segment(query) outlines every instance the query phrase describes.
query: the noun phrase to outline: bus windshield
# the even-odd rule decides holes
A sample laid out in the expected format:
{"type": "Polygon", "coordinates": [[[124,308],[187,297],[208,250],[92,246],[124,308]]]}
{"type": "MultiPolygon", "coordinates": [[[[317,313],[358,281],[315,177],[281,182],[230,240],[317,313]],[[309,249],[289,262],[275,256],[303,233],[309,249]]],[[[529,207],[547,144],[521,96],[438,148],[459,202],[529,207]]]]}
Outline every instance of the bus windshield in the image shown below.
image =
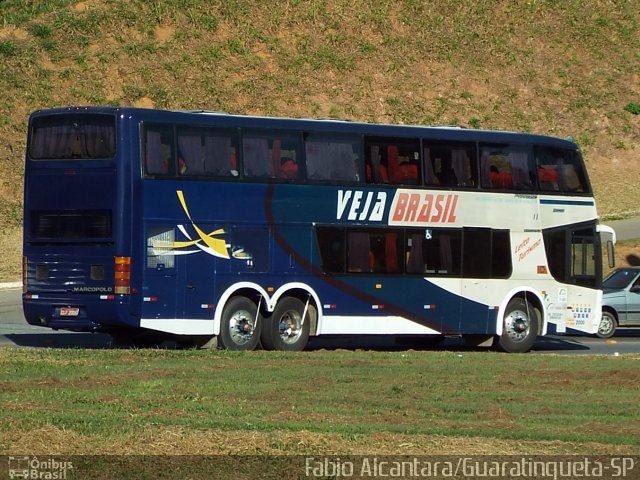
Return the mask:
{"type": "Polygon", "coordinates": [[[100,159],[106,159],[113,158],[115,154],[115,117],[111,115],[97,114],[61,114],[36,118],[33,122],[29,150],[30,158],[36,160],[100,159]]]}

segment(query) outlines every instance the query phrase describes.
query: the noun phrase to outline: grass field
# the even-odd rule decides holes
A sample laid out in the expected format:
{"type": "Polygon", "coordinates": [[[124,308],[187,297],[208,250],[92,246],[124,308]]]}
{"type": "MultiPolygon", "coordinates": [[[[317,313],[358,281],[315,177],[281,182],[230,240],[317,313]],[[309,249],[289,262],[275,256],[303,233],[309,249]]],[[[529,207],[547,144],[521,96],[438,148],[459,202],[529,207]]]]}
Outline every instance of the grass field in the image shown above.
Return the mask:
{"type": "Polygon", "coordinates": [[[640,356],[609,357],[510,355],[486,352],[430,352],[324,351],[292,353],[177,350],[0,350],[0,452],[7,454],[402,454],[640,454],[640,356]]]}

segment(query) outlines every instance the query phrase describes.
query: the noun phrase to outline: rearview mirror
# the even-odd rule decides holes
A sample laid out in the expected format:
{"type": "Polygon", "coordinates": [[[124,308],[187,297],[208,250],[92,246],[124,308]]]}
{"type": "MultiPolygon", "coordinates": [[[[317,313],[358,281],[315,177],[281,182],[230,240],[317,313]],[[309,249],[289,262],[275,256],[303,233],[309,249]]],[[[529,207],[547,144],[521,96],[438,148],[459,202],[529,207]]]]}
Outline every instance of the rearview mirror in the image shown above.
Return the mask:
{"type": "Polygon", "coordinates": [[[615,266],[615,256],[614,245],[613,241],[609,240],[607,242],[607,250],[608,262],[609,268],[614,268],[615,266]]]}

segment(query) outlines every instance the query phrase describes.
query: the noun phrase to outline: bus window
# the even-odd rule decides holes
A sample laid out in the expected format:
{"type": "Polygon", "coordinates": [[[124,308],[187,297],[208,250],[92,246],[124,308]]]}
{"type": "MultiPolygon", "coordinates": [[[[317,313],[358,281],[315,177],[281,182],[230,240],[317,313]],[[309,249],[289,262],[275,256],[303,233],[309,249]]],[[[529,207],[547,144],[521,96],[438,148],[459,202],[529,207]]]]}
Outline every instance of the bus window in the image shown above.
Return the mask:
{"type": "Polygon", "coordinates": [[[368,229],[348,229],[347,234],[347,259],[349,272],[364,272],[397,274],[402,272],[402,247],[403,239],[402,230],[368,229]]]}
{"type": "Polygon", "coordinates": [[[310,133],[305,136],[306,170],[308,180],[318,180],[344,182],[361,182],[364,178],[364,168],[359,137],[331,134],[310,133]]]}
{"type": "Polygon", "coordinates": [[[571,240],[571,275],[575,280],[577,284],[596,288],[596,264],[598,260],[596,258],[595,236],[592,227],[580,230],[573,230],[571,240]]]}
{"type": "Polygon", "coordinates": [[[115,154],[115,119],[113,115],[93,114],[62,114],[41,117],[34,119],[32,126],[29,154],[32,159],[36,160],[45,159],[49,160],[62,159],[101,159],[112,158],[115,154]]]}
{"type": "Polygon", "coordinates": [[[584,193],[588,192],[589,188],[582,160],[577,151],[545,147],[535,147],[535,153],[538,175],[538,183],[541,191],[571,192],[584,193]]]}
{"type": "Polygon", "coordinates": [[[491,278],[507,278],[511,275],[512,269],[511,242],[510,239],[510,232],[507,230],[492,230],[491,261],[491,278]]]}
{"type": "Polygon", "coordinates": [[[345,248],[344,229],[340,227],[322,226],[316,227],[316,237],[321,259],[322,268],[324,272],[337,274],[345,272],[345,248]]]}
{"type": "Polygon", "coordinates": [[[407,185],[416,185],[421,184],[420,153],[420,141],[416,139],[392,138],[366,137],[365,142],[366,177],[367,183],[387,183],[407,185]]]}
{"type": "Polygon", "coordinates": [[[174,268],[175,264],[175,257],[172,253],[172,247],[175,241],[175,231],[173,227],[164,228],[154,227],[149,227],[147,233],[147,268],[162,270],[169,268],[174,268]]]}
{"type": "Polygon", "coordinates": [[[601,264],[599,238],[593,226],[581,227],[573,226],[544,229],[543,235],[546,254],[550,272],[556,281],[563,283],[574,284],[594,288],[600,288],[601,276],[601,264]]]}
{"type": "Polygon", "coordinates": [[[463,258],[463,276],[466,278],[507,278],[510,274],[512,269],[509,230],[494,230],[487,228],[463,228],[464,237],[463,258]]]}
{"type": "Polygon", "coordinates": [[[451,276],[460,276],[460,268],[462,237],[460,229],[429,229],[415,230],[411,229],[406,232],[405,252],[406,266],[406,273],[451,276]]]}
{"type": "Polygon", "coordinates": [[[423,145],[423,153],[425,168],[425,184],[431,186],[473,188],[477,186],[476,159],[476,149],[475,144],[471,143],[437,142],[424,140],[423,145]]]}
{"type": "Polygon", "coordinates": [[[234,130],[215,129],[191,129],[179,128],[177,134],[178,156],[178,174],[186,176],[216,176],[221,177],[238,176],[237,167],[235,163],[237,148],[236,134],[234,130]]]}
{"type": "Polygon", "coordinates": [[[73,210],[31,210],[31,216],[30,220],[31,226],[30,237],[32,241],[43,241],[52,242],[63,241],[108,239],[112,238],[112,212],[108,210],[83,210],[75,209],[73,210]]]}
{"type": "Polygon", "coordinates": [[[171,175],[175,174],[174,158],[173,129],[171,126],[147,125],[145,129],[144,151],[145,167],[145,172],[149,175],[171,175]]]}
{"type": "Polygon", "coordinates": [[[298,136],[281,132],[245,132],[242,137],[244,174],[248,177],[273,178],[291,180],[300,178],[301,171],[298,164],[300,157],[300,140],[298,136]]]}
{"type": "Polygon", "coordinates": [[[507,190],[533,190],[534,181],[535,177],[532,159],[528,148],[514,145],[489,145],[485,144],[480,146],[480,165],[481,183],[483,188],[507,190]]]}

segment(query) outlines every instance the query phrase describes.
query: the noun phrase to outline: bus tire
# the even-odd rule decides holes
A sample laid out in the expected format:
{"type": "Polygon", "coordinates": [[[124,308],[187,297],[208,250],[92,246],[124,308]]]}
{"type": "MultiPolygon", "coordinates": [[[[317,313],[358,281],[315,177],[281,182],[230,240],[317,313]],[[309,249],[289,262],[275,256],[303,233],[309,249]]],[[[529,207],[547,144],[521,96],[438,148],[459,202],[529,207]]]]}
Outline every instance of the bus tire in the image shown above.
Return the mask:
{"type": "Polygon", "coordinates": [[[615,332],[617,326],[617,322],[615,316],[611,312],[603,310],[600,322],[596,333],[597,337],[602,338],[609,338],[613,336],[615,332]]]}
{"type": "Polygon", "coordinates": [[[304,322],[302,317],[305,309],[305,304],[297,298],[291,297],[285,297],[278,302],[271,316],[267,318],[261,335],[262,344],[265,349],[270,350],[293,351],[300,351],[304,349],[308,342],[310,330],[310,314],[307,312],[304,322]]]}
{"type": "Polygon", "coordinates": [[[220,332],[218,339],[219,346],[228,350],[251,350],[255,349],[259,342],[263,319],[255,303],[246,297],[235,297],[228,302],[222,313],[220,332]]]}
{"type": "Polygon", "coordinates": [[[532,305],[528,304],[523,298],[517,297],[510,300],[505,311],[503,319],[503,332],[498,338],[498,348],[504,352],[515,353],[521,353],[529,351],[535,342],[539,331],[538,322],[538,318],[532,305]]]}

